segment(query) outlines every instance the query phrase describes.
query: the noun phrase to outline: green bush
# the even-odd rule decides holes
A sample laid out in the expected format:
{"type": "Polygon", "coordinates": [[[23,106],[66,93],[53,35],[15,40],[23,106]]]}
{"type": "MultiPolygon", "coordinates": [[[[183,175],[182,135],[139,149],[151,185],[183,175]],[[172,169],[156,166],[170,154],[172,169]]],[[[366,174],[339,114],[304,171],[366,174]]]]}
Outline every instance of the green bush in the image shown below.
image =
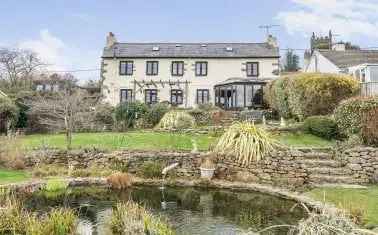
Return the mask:
{"type": "Polygon", "coordinates": [[[308,118],[307,118],[304,123],[303,127],[305,131],[316,136],[328,139],[336,139],[338,136],[338,130],[336,122],[333,118],[325,116],[313,116],[308,118]]]}
{"type": "Polygon", "coordinates": [[[104,126],[109,127],[113,127],[114,123],[114,107],[111,106],[107,104],[100,104],[95,107],[94,120],[94,122],[99,128],[103,128],[104,126]]]}
{"type": "Polygon", "coordinates": [[[15,103],[10,99],[6,97],[0,97],[0,116],[6,120],[10,125],[10,127],[14,127],[17,123],[19,113],[19,109],[15,103]]]}
{"type": "Polygon", "coordinates": [[[184,111],[170,111],[164,115],[157,126],[158,128],[167,129],[180,129],[178,130],[195,127],[194,126],[195,124],[195,120],[191,115],[184,111]]]}
{"type": "Polygon", "coordinates": [[[153,127],[157,125],[165,114],[169,111],[169,105],[166,103],[158,103],[151,106],[148,111],[143,118],[143,120],[146,126],[149,127],[153,127]]]}
{"type": "Polygon", "coordinates": [[[266,94],[265,99],[273,110],[277,111],[282,116],[286,118],[293,117],[299,120],[304,120],[306,117],[318,115],[327,115],[333,112],[339,103],[339,102],[356,94],[357,94],[359,87],[357,81],[348,76],[329,74],[311,73],[302,73],[289,77],[285,77],[274,81],[266,87],[266,94]]]}
{"type": "Polygon", "coordinates": [[[356,97],[344,101],[340,103],[340,104],[336,109],[334,113],[335,119],[339,129],[342,134],[347,137],[356,134],[361,134],[362,122],[362,113],[374,108],[378,106],[378,97],[372,97],[366,98],[360,97],[356,97]]]}
{"type": "Polygon", "coordinates": [[[211,123],[211,111],[204,110],[202,109],[197,108],[187,112],[194,118],[197,125],[201,126],[210,125],[211,123]]]}
{"type": "Polygon", "coordinates": [[[148,106],[140,102],[132,102],[130,103],[126,102],[118,105],[115,110],[116,128],[120,130],[125,130],[129,128],[134,128],[137,120],[141,118],[147,113],[148,113],[148,106]]]}
{"type": "Polygon", "coordinates": [[[149,161],[151,162],[146,162],[141,166],[140,173],[143,177],[148,178],[159,178],[162,176],[163,164],[160,162],[155,162],[149,161]]]}

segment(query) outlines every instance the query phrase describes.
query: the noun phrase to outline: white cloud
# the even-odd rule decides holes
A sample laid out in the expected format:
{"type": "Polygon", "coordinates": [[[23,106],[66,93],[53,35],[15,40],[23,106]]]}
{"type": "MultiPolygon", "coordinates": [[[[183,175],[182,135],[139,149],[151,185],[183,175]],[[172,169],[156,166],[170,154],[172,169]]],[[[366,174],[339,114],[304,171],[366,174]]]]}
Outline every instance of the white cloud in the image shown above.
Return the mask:
{"type": "MultiPolygon", "coordinates": [[[[83,51],[79,48],[75,46],[66,44],[63,40],[56,36],[50,33],[47,29],[42,29],[39,34],[39,38],[30,40],[26,40],[19,43],[18,47],[23,49],[27,49],[36,52],[40,58],[43,62],[49,64],[48,70],[53,71],[66,71],[86,69],[94,69],[99,67],[99,62],[100,55],[95,51],[83,51]]],[[[95,72],[86,72],[74,73],[75,76],[82,80],[91,79],[98,79],[99,72],[93,71],[95,72]]]]}
{"type": "Polygon", "coordinates": [[[46,29],[40,31],[40,39],[28,40],[24,41],[19,44],[19,48],[27,49],[36,52],[41,59],[44,63],[48,63],[50,68],[57,69],[65,69],[64,57],[63,56],[66,46],[62,40],[54,36],[46,29]]]}
{"type": "Polygon", "coordinates": [[[344,38],[349,39],[354,36],[363,36],[371,38],[378,38],[378,16],[376,13],[378,10],[378,2],[371,0],[291,0],[295,5],[296,9],[279,13],[276,18],[281,21],[290,34],[301,33],[306,36],[313,32],[326,33],[331,29],[344,38]]]}

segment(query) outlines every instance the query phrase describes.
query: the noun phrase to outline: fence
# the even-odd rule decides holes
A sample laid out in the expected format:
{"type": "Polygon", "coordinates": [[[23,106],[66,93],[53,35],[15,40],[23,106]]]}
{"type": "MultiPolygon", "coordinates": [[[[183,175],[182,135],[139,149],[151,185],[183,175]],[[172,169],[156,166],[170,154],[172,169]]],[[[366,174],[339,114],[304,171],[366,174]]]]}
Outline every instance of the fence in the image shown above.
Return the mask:
{"type": "Polygon", "coordinates": [[[367,82],[365,83],[360,83],[360,92],[361,96],[367,96],[365,97],[372,96],[378,96],[378,82],[367,82]]]}

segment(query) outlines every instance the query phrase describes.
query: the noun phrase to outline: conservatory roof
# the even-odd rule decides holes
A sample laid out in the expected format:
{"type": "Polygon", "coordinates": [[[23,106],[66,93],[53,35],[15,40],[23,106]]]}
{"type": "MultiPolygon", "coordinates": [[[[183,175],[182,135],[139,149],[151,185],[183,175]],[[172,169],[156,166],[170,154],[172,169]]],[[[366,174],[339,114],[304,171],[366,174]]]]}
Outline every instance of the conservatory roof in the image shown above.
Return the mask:
{"type": "Polygon", "coordinates": [[[264,84],[274,79],[275,78],[246,78],[232,77],[234,78],[230,78],[222,82],[216,84],[216,86],[226,85],[233,84],[252,84],[252,83],[256,84],[256,83],[260,84],[264,84]]]}

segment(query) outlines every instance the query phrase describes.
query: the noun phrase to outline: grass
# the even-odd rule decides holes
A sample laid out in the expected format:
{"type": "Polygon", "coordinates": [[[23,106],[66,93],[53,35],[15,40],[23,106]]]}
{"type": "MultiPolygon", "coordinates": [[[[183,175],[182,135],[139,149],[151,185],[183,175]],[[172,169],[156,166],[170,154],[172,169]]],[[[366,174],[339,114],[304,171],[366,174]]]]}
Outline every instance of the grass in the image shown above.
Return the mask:
{"type": "Polygon", "coordinates": [[[0,169],[0,184],[14,183],[28,180],[29,178],[29,174],[23,171],[10,170],[6,169],[0,169]]]}
{"type": "MultiPolygon", "coordinates": [[[[130,131],[132,132],[120,133],[113,132],[99,133],[77,133],[73,135],[73,141],[72,145],[74,149],[81,148],[89,148],[94,147],[102,149],[114,150],[122,148],[128,149],[161,150],[192,150],[193,146],[192,139],[194,139],[199,150],[208,150],[209,146],[214,144],[219,138],[206,135],[185,134],[175,133],[158,132],[136,131],[130,131]]],[[[286,133],[282,133],[275,138],[282,144],[293,147],[327,147],[331,146],[335,143],[309,134],[298,133],[300,134],[286,133]]],[[[37,134],[35,135],[28,135],[21,138],[22,145],[27,148],[36,148],[44,146],[59,148],[65,148],[65,136],[62,134],[37,134]]]]}
{"type": "Polygon", "coordinates": [[[350,212],[353,217],[357,210],[358,211],[362,212],[362,224],[367,227],[371,227],[378,226],[378,186],[370,186],[366,189],[356,189],[334,188],[317,188],[307,193],[309,196],[321,201],[323,201],[325,196],[325,201],[331,203],[342,209],[344,209],[350,212]]]}
{"type": "Polygon", "coordinates": [[[300,133],[282,133],[276,137],[279,142],[284,145],[294,147],[332,147],[335,143],[335,141],[332,141],[321,138],[310,134],[300,133]]]}
{"type": "MultiPolygon", "coordinates": [[[[123,148],[128,149],[160,150],[192,150],[193,146],[192,143],[192,138],[196,141],[199,150],[207,150],[209,145],[216,140],[216,138],[205,135],[184,134],[159,132],[153,132],[131,131],[133,132],[119,133],[78,133],[73,135],[72,148],[88,148],[93,147],[112,150],[123,148]]],[[[42,135],[29,135],[22,138],[22,144],[27,148],[32,148],[46,146],[60,148],[65,148],[65,136],[62,134],[54,134],[42,135]]]]}

